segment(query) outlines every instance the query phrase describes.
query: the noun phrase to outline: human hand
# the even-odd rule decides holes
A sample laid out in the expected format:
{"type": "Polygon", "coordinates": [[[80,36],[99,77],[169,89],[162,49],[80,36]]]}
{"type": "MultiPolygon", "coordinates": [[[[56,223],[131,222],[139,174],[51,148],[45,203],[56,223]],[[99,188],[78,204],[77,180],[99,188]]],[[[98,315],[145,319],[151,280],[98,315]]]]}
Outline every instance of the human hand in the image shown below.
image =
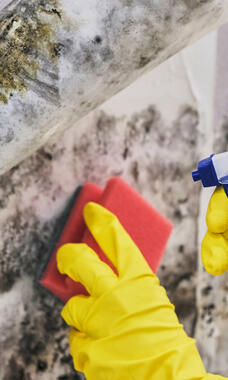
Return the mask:
{"type": "Polygon", "coordinates": [[[114,215],[102,207],[93,203],[88,203],[84,210],[84,217],[87,225],[96,240],[116,269],[117,274],[107,265],[85,244],[68,244],[60,248],[57,255],[59,272],[70,276],[73,280],[81,282],[87,289],[90,296],[76,296],[69,300],[62,311],[62,315],[68,325],[73,327],[70,336],[70,347],[76,369],[86,375],[87,380],[132,380],[136,379],[145,380],[192,380],[211,379],[211,375],[207,375],[196,347],[195,341],[187,336],[177,318],[175,311],[157,277],[151,270],[139,250],[114,215]]]}
{"type": "Polygon", "coordinates": [[[217,188],[213,194],[209,203],[206,219],[208,230],[203,240],[202,245],[201,251],[202,261],[205,268],[210,274],[215,275],[221,275],[225,273],[228,269],[228,198],[225,192],[223,186],[217,188]]]}

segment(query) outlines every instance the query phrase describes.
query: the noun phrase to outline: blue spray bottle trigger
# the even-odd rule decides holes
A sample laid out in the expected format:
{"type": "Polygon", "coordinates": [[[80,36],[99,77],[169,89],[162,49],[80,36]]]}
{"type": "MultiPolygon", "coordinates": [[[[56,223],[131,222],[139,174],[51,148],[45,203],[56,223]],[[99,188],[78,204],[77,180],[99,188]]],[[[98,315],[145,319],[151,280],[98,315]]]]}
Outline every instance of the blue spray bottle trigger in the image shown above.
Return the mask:
{"type": "Polygon", "coordinates": [[[223,186],[228,198],[228,152],[224,152],[226,153],[222,153],[215,155],[213,154],[209,157],[199,162],[197,170],[192,172],[192,177],[195,182],[201,180],[204,187],[219,186],[223,186]]]}
{"type": "Polygon", "coordinates": [[[215,169],[213,163],[212,159],[214,155],[211,155],[211,156],[205,159],[200,161],[198,165],[198,170],[193,172],[192,175],[194,181],[198,181],[201,180],[204,187],[219,186],[219,184],[215,169]]]}

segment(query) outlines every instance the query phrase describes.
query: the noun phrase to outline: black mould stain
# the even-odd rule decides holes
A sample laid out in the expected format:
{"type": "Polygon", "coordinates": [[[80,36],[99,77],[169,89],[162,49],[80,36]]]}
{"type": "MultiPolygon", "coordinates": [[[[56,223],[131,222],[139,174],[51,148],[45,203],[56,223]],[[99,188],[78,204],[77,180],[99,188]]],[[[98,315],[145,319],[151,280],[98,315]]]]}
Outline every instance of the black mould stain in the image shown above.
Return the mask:
{"type": "MultiPolygon", "coordinates": [[[[54,67],[56,67],[61,48],[56,36],[55,29],[61,23],[61,12],[56,0],[48,0],[44,2],[43,0],[33,0],[31,1],[21,1],[12,12],[4,13],[0,20],[0,102],[6,104],[14,92],[26,92],[29,88],[33,90],[38,87],[45,87],[47,93],[49,92],[46,84],[41,82],[37,79],[38,70],[43,69],[41,61],[46,60],[54,67]]],[[[57,103],[57,89],[52,89],[52,95],[47,96],[50,102],[57,103]]],[[[37,90],[38,94],[42,92],[37,90]]]]}
{"type": "Polygon", "coordinates": [[[138,64],[138,68],[142,68],[146,66],[151,60],[151,57],[141,56],[138,64]]]}
{"type": "Polygon", "coordinates": [[[98,35],[94,38],[94,43],[97,44],[101,44],[102,42],[102,37],[98,35]]]}
{"type": "Polygon", "coordinates": [[[3,380],[25,380],[25,375],[23,367],[17,363],[15,358],[12,356],[9,361],[5,376],[4,376],[3,380]]]}

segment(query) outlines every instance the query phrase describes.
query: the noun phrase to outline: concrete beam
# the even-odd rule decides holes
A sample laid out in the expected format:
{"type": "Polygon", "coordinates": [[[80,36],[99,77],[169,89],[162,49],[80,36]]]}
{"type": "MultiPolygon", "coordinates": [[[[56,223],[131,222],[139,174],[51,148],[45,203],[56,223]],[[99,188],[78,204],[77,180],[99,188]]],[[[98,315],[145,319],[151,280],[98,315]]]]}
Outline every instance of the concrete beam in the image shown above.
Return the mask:
{"type": "Polygon", "coordinates": [[[57,130],[63,130],[71,126],[90,111],[128,85],[145,72],[153,68],[192,42],[225,22],[228,17],[228,5],[226,0],[117,0],[114,4],[107,0],[46,0],[45,4],[42,0],[0,0],[0,174],[8,170],[44,144],[57,130]]]}

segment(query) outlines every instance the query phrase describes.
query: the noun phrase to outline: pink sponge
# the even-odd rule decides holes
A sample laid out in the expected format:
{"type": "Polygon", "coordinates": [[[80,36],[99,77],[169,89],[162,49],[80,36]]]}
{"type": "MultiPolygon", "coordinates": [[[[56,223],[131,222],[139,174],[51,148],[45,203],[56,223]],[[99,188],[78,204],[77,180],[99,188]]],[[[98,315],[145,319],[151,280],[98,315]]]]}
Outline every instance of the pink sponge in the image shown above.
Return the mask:
{"type": "Polygon", "coordinates": [[[96,186],[92,184],[88,184],[84,186],[78,198],[59,241],[54,252],[44,275],[41,280],[42,284],[65,302],[73,295],[80,294],[87,294],[81,284],[73,282],[69,277],[60,275],[57,270],[56,263],[56,252],[59,246],[68,242],[82,242],[87,244],[98,253],[102,260],[111,265],[106,257],[97,244],[93,237],[85,226],[82,216],[82,211],[85,204],[90,201],[94,201],[100,204],[115,214],[141,251],[153,271],[156,273],[172,229],[171,223],[161,215],[133,189],[125,182],[120,178],[116,177],[109,180],[103,192],[96,186]]]}

